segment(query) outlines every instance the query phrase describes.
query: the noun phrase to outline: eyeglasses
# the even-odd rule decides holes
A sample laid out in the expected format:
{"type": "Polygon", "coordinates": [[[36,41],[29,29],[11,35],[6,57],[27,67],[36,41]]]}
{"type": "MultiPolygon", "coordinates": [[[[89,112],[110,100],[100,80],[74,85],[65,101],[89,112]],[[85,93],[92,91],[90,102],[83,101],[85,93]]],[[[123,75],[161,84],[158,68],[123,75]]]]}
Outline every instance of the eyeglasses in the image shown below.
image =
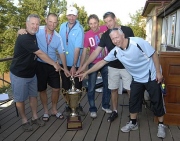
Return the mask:
{"type": "Polygon", "coordinates": [[[122,28],[112,28],[111,30],[110,28],[109,34],[113,31],[118,30],[122,33],[124,32],[120,29],[122,28]]]}

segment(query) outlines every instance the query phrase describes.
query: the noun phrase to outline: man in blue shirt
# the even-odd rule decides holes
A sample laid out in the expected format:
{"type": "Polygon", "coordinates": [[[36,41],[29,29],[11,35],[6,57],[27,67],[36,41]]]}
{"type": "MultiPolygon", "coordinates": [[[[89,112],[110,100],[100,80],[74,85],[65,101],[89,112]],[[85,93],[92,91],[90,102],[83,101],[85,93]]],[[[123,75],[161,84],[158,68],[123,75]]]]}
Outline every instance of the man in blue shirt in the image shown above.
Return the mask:
{"type": "MultiPolygon", "coordinates": [[[[68,21],[61,24],[59,34],[61,35],[64,46],[64,50],[65,50],[67,66],[67,67],[73,77],[80,65],[80,56],[82,51],[84,38],[84,31],[82,26],[77,19],[78,17],[78,10],[74,7],[69,7],[66,14],[68,21]]],[[[62,89],[63,87],[66,91],[70,89],[71,87],[71,85],[70,78],[65,75],[63,71],[61,71],[62,85],[62,89]]],[[[80,89],[82,88],[82,82],[78,82],[80,81],[76,78],[75,79],[75,88],[80,89]]],[[[81,106],[80,105],[77,109],[80,115],[84,115],[84,113],[81,106]]],[[[66,110],[66,115],[69,115],[71,111],[69,110],[71,110],[67,105],[66,110]]],[[[60,64],[62,64],[61,61],[60,64]]]]}
{"type": "MultiPolygon", "coordinates": [[[[36,72],[38,83],[38,91],[40,92],[40,96],[42,104],[44,109],[44,113],[42,118],[45,122],[49,120],[49,112],[48,108],[47,101],[48,100],[46,91],[47,87],[47,84],[52,87],[52,93],[51,100],[52,104],[51,111],[51,115],[53,115],[60,119],[64,119],[62,113],[57,111],[57,103],[59,98],[60,82],[60,77],[59,72],[55,72],[53,67],[49,65],[44,61],[39,58],[38,59],[38,63],[36,72]]],[[[64,48],[61,36],[55,31],[55,27],[56,28],[58,23],[58,19],[57,15],[53,13],[49,13],[45,21],[47,25],[43,26],[40,26],[38,31],[36,34],[38,46],[40,50],[47,54],[50,58],[56,62],[58,61],[57,53],[58,53],[63,65],[65,75],[70,76],[70,74],[67,68],[66,63],[64,48]]],[[[20,33],[25,33],[25,32],[21,30],[17,32],[20,33]]]]}
{"type": "Polygon", "coordinates": [[[137,113],[142,111],[142,102],[145,89],[148,91],[152,104],[154,115],[158,117],[158,131],[157,136],[160,138],[165,138],[166,134],[165,133],[165,125],[164,127],[163,122],[165,111],[165,107],[164,107],[160,84],[162,81],[163,77],[161,73],[161,68],[159,62],[159,60],[157,54],[152,46],[147,42],[141,38],[135,37],[124,38],[124,34],[121,29],[117,28],[113,28],[109,34],[112,41],[116,46],[103,60],[99,62],[86,72],[83,74],[79,75],[81,80],[88,74],[93,72],[99,69],[106,64],[111,61],[116,60],[120,60],[129,73],[133,76],[133,80],[131,84],[131,89],[129,102],[130,120],[125,126],[121,128],[122,133],[123,132],[129,132],[132,130],[136,130],[138,129],[137,118],[137,113]]]}

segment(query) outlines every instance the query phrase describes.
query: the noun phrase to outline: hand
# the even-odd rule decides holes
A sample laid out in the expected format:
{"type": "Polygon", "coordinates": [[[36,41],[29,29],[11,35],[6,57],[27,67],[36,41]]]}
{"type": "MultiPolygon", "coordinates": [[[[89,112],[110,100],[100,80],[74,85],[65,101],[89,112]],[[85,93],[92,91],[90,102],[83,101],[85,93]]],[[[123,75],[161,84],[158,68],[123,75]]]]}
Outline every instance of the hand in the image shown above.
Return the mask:
{"type": "Polygon", "coordinates": [[[66,76],[66,77],[70,77],[71,75],[71,74],[68,69],[63,69],[64,73],[66,76]]]}
{"type": "Polygon", "coordinates": [[[86,69],[86,65],[81,66],[83,67],[78,67],[80,68],[76,71],[76,75],[77,75],[81,73],[86,69]]]}
{"type": "Polygon", "coordinates": [[[79,77],[79,81],[82,81],[87,75],[87,73],[85,72],[83,73],[82,73],[78,75],[75,76],[78,77],[79,77]]]}
{"type": "Polygon", "coordinates": [[[17,34],[19,35],[20,33],[20,35],[25,34],[27,34],[27,31],[25,29],[22,29],[18,30],[17,34]]]}
{"type": "Polygon", "coordinates": [[[61,70],[61,68],[59,64],[60,63],[54,63],[53,67],[55,68],[55,72],[56,70],[57,72],[61,70]]]}
{"type": "Polygon", "coordinates": [[[159,83],[161,83],[163,79],[163,77],[161,73],[162,72],[156,72],[156,81],[159,83]]]}
{"type": "Polygon", "coordinates": [[[76,67],[74,66],[72,66],[70,70],[70,73],[72,77],[76,74],[76,67]]]}

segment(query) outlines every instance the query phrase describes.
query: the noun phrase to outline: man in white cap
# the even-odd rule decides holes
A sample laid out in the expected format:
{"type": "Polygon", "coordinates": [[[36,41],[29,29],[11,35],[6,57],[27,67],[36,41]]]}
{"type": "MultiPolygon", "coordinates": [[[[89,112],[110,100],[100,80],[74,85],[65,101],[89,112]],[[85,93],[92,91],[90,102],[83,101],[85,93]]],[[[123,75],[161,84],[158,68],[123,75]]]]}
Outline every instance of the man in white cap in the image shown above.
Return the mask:
{"type": "MultiPolygon", "coordinates": [[[[82,52],[83,46],[84,35],[84,31],[82,26],[77,19],[78,17],[78,10],[74,7],[70,6],[67,10],[66,16],[68,21],[61,24],[59,34],[61,35],[63,42],[66,55],[66,60],[68,69],[70,72],[72,77],[73,76],[74,76],[76,72],[80,65],[80,56],[82,52]]],[[[62,85],[62,89],[63,87],[66,91],[70,89],[71,87],[71,83],[70,78],[65,75],[63,71],[61,71],[62,85]]],[[[75,82],[75,88],[80,89],[82,88],[82,82],[79,82],[78,78],[74,78],[75,82]]],[[[81,116],[85,115],[83,111],[81,106],[79,106],[78,108],[77,106],[77,111],[81,116]]],[[[66,107],[66,115],[69,115],[71,111],[71,110],[67,105],[66,107]]],[[[60,64],[62,65],[61,61],[60,64]]]]}

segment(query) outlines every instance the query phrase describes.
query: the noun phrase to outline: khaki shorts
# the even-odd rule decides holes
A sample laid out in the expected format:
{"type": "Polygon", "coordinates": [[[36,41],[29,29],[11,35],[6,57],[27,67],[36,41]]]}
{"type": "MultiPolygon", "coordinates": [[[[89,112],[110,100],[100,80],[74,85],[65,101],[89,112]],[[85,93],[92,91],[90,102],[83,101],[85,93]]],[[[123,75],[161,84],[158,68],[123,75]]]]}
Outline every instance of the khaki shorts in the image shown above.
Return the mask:
{"type": "Polygon", "coordinates": [[[132,81],[132,76],[125,70],[127,69],[121,69],[113,68],[108,66],[108,88],[112,90],[114,89],[118,89],[120,85],[120,80],[122,80],[123,84],[123,88],[127,90],[130,90],[130,85],[132,81]]]}

